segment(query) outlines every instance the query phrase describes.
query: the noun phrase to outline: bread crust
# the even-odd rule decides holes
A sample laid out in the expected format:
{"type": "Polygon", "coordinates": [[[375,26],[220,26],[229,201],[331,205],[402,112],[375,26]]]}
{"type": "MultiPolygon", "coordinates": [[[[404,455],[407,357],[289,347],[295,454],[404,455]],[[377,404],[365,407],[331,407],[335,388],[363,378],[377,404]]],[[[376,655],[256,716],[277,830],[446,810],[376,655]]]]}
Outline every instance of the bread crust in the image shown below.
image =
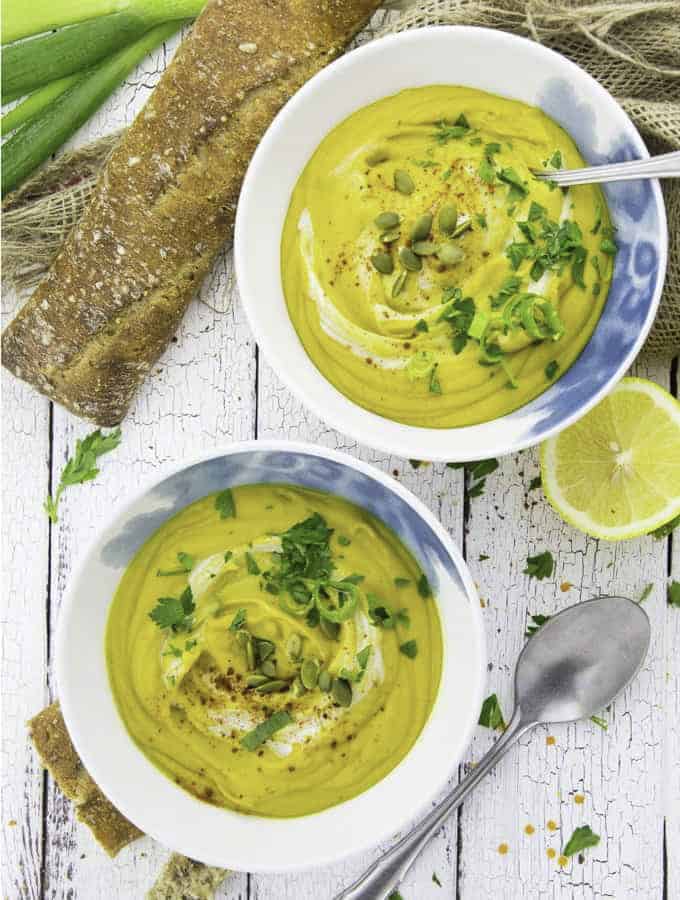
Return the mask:
{"type": "Polygon", "coordinates": [[[107,427],[122,420],[136,391],[170,341],[188,305],[224,243],[232,238],[236,205],[243,176],[257,144],[277,111],[303,83],[341,51],[380,4],[376,0],[210,0],[148,101],[109,159],[81,222],[73,229],[45,278],[2,336],[3,364],[16,375],[78,415],[107,427]]]}

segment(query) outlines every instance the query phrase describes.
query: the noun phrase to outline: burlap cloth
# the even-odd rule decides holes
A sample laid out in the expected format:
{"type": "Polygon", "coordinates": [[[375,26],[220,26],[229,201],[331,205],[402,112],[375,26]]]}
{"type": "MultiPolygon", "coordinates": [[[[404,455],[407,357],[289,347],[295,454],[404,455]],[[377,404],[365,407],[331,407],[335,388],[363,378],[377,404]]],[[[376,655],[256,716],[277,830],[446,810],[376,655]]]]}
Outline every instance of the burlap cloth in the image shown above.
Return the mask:
{"type": "MultiPolygon", "coordinates": [[[[402,16],[390,15],[372,37],[425,25],[458,24],[497,28],[533,39],[564,54],[587,70],[615,96],[639,129],[652,154],[680,149],[680,0],[604,0],[598,3],[569,0],[558,3],[530,0],[390,0],[391,8],[403,7],[402,16]]],[[[23,290],[41,277],[68,230],[78,219],[94,185],[96,175],[117,136],[111,136],[63,157],[44,169],[3,205],[3,277],[23,290]]],[[[665,180],[662,184],[668,216],[669,238],[669,261],[662,301],[644,350],[656,356],[669,357],[680,353],[680,180],[665,180]]]]}

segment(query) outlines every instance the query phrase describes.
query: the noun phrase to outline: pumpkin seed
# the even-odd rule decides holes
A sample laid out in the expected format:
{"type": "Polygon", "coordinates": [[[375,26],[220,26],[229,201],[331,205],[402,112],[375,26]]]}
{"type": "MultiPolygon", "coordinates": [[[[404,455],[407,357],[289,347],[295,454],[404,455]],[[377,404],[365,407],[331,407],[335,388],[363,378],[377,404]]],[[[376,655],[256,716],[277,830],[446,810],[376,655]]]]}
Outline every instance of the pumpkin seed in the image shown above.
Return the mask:
{"type": "Polygon", "coordinates": [[[454,238],[461,236],[463,233],[472,227],[472,220],[469,218],[457,225],[451,236],[454,238]]]}
{"type": "Polygon", "coordinates": [[[262,674],[271,678],[275,677],[277,673],[276,669],[276,665],[275,661],[271,659],[266,659],[260,666],[260,670],[262,674]]]}
{"type": "Polygon", "coordinates": [[[257,659],[261,662],[263,662],[269,658],[275,651],[275,644],[269,640],[263,639],[256,639],[255,643],[257,659]]]}
{"type": "Polygon", "coordinates": [[[422,261],[410,248],[404,247],[400,250],[400,259],[403,267],[409,271],[420,271],[422,267],[422,261]]]}
{"type": "Polygon", "coordinates": [[[381,235],[380,240],[384,243],[391,243],[397,240],[400,236],[400,228],[396,228],[385,232],[381,235]]]}
{"type": "Polygon", "coordinates": [[[366,162],[369,167],[372,167],[382,162],[386,161],[389,157],[387,151],[381,148],[375,148],[366,158],[366,162]]]}
{"type": "Polygon", "coordinates": [[[335,622],[331,622],[325,619],[321,619],[319,623],[319,627],[324,636],[331,640],[337,640],[340,633],[340,624],[335,622]]]}
{"type": "Polygon", "coordinates": [[[377,226],[382,230],[392,229],[399,225],[400,221],[400,217],[396,212],[388,211],[378,215],[374,221],[377,226]]]}
{"type": "Polygon", "coordinates": [[[393,260],[390,254],[378,252],[371,257],[371,261],[375,269],[382,274],[388,275],[392,273],[394,268],[393,260]]]}
{"type": "Polygon", "coordinates": [[[430,213],[425,213],[418,218],[415,223],[411,232],[411,238],[412,242],[423,241],[429,234],[432,226],[433,218],[430,213]]]}
{"type": "Polygon", "coordinates": [[[332,679],[330,674],[327,670],[323,670],[319,673],[317,685],[320,690],[324,692],[329,692],[331,687],[332,679]]]}
{"type": "Polygon", "coordinates": [[[413,243],[411,248],[416,255],[421,256],[427,256],[435,254],[439,250],[439,245],[430,241],[418,241],[413,243]]]}
{"type": "Polygon", "coordinates": [[[289,688],[289,682],[280,679],[278,680],[270,680],[256,688],[257,692],[263,694],[277,692],[281,692],[289,688]]]}
{"type": "Polygon", "coordinates": [[[403,290],[406,284],[408,276],[408,271],[401,271],[397,276],[393,283],[392,288],[391,294],[393,298],[397,297],[403,290]]]}
{"type": "Polygon", "coordinates": [[[308,657],[302,663],[300,674],[300,678],[305,688],[312,690],[317,684],[319,673],[319,665],[317,661],[308,657]]]}
{"type": "Polygon", "coordinates": [[[295,661],[299,659],[302,649],[302,639],[298,633],[292,633],[287,640],[286,645],[286,653],[290,660],[295,661]]]}
{"type": "Polygon", "coordinates": [[[250,634],[246,631],[240,630],[237,636],[239,642],[243,648],[246,660],[247,669],[251,671],[256,668],[256,659],[253,641],[250,634]]]}
{"type": "Polygon", "coordinates": [[[306,693],[306,689],[302,683],[299,677],[296,677],[293,682],[291,686],[291,692],[295,697],[299,697],[306,693]]]}
{"type": "Polygon", "coordinates": [[[438,221],[440,230],[446,234],[452,234],[455,230],[458,218],[457,208],[455,204],[446,204],[440,208],[438,221]]]}
{"type": "Polygon", "coordinates": [[[341,678],[333,678],[331,686],[331,694],[335,703],[342,707],[350,707],[352,700],[352,691],[350,683],[346,680],[341,678]]]}
{"type": "Polygon", "coordinates": [[[266,675],[262,674],[255,674],[247,676],[246,680],[246,684],[248,687],[255,688],[262,686],[270,680],[266,675]]]}
{"type": "Polygon", "coordinates": [[[394,185],[397,191],[405,195],[411,195],[415,189],[415,184],[409,173],[401,169],[397,169],[394,173],[394,185]]]}
{"type": "Polygon", "coordinates": [[[451,266],[460,263],[465,257],[464,251],[458,246],[450,242],[446,242],[440,246],[437,252],[437,257],[444,265],[451,266]]]}

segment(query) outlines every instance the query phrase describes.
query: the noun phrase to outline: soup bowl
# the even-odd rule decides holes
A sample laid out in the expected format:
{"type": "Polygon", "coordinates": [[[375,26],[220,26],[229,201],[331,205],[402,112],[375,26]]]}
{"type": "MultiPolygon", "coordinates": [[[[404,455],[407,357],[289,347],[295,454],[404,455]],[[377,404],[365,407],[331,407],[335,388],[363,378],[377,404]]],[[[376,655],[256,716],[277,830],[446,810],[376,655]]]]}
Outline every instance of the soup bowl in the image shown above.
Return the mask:
{"type": "Polygon", "coordinates": [[[86,769],[117,808],[143,831],[177,852],[209,864],[244,871],[286,871],[326,864],[370,847],[408,824],[443,788],[465,751],[481,707],[486,668],[485,651],[479,599],[466,566],[455,544],[427,508],[394,479],[347,455],[302,444],[263,441],[245,443],[186,462],[158,476],[115,510],[74,571],[60,614],[56,645],[56,671],[60,702],[69,733],[86,769]],[[442,674],[433,709],[418,738],[402,761],[377,784],[350,800],[317,813],[289,818],[266,818],[212,806],[187,793],[153,765],[131,739],[119,714],[109,683],[104,644],[108,612],[120,578],[141,546],[160,526],[186,506],[213,492],[250,483],[290,484],[329,492],[361,506],[389,526],[412,553],[430,582],[438,606],[443,642],[442,674]]]}
{"type": "Polygon", "coordinates": [[[531,41],[499,31],[480,28],[437,26],[413,30],[379,39],[347,54],[316,75],[289,101],[274,120],[255,153],[244,182],[236,217],[235,264],[242,303],[258,344],[280,379],[311,411],[346,435],[386,452],[417,459],[466,461],[510,453],[541,442],[579,419],[614,387],[636,356],[653,321],[663,285],[667,252],[666,216],[658,181],[623,182],[604,186],[618,244],[612,283],[602,315],[586,346],[572,366],[535,399],[511,413],[484,423],[455,428],[416,427],[379,416],[348,399],[319,372],[304,348],[289,318],[281,280],[281,236],[295,183],[321,140],[338,124],[360,108],[405,89],[440,84],[471,87],[539,107],[569,133],[589,165],[647,157],[646,147],[630,119],[609,93],[587,73],[561,55],[531,41]]]}

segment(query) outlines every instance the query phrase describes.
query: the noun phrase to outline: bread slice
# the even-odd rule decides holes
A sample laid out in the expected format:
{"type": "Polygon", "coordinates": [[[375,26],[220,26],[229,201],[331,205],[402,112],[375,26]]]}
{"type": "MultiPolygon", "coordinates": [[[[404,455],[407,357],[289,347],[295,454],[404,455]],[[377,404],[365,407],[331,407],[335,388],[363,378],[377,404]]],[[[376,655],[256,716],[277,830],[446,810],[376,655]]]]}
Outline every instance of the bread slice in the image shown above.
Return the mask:
{"type": "Polygon", "coordinates": [[[120,422],[137,389],[171,339],[191,299],[211,267],[220,247],[232,237],[237,198],[247,165],[261,137],[277,111],[300,86],[339,53],[380,4],[374,0],[210,0],[147,103],[111,155],[80,223],[73,229],[44,280],[4,332],[2,340],[3,364],[13,373],[80,416],[107,427],[120,422]]]}

